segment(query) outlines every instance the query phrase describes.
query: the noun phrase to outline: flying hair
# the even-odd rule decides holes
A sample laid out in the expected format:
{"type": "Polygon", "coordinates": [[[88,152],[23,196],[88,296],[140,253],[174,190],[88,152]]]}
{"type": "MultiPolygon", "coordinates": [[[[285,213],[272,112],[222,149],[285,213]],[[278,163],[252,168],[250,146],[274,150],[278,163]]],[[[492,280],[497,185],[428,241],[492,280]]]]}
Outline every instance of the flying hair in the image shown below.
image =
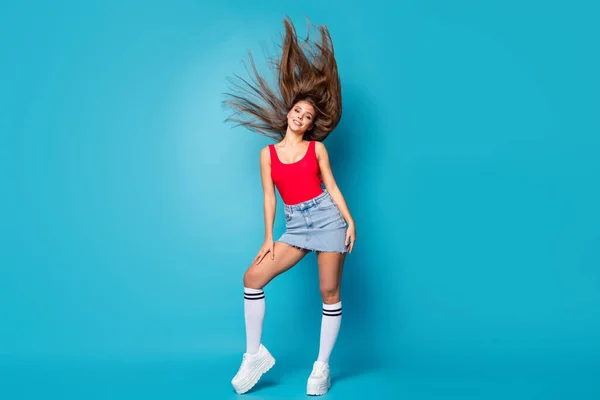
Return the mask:
{"type": "Polygon", "coordinates": [[[263,76],[258,72],[252,54],[248,52],[250,68],[246,67],[250,79],[245,79],[236,74],[235,79],[229,78],[231,85],[230,91],[225,96],[224,105],[234,112],[225,120],[244,127],[277,141],[284,139],[287,127],[287,113],[298,101],[308,101],[314,108],[316,113],[312,128],[305,133],[304,139],[322,141],[330,134],[340,121],[342,113],[342,100],[341,85],[334,53],[333,44],[328,28],[323,25],[317,25],[318,41],[310,41],[310,24],[306,38],[300,42],[293,24],[287,16],[283,21],[285,29],[280,56],[269,60],[271,68],[277,75],[277,87],[272,89],[263,76]]]}

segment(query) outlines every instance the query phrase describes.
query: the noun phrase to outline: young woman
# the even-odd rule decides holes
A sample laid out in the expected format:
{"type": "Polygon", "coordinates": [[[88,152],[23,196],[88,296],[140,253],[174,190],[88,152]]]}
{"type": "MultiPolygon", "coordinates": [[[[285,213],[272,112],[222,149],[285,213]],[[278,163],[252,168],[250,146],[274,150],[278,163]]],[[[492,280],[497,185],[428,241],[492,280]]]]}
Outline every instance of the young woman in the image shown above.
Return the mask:
{"type": "Polygon", "coordinates": [[[231,383],[238,394],[248,392],[274,364],[275,359],[261,342],[262,329],[265,311],[265,297],[263,289],[272,279],[296,265],[309,252],[314,251],[317,255],[322,303],[322,320],[319,353],[307,382],[307,395],[324,395],[330,388],[329,358],[337,338],[341,322],[342,308],[340,293],[342,270],[346,254],[352,251],[356,238],[355,225],[343,196],[335,181],[330,165],[327,151],[322,142],[337,125],[341,117],[341,88],[330,34],[325,26],[319,26],[320,42],[312,44],[308,38],[299,45],[294,27],[289,19],[284,19],[285,31],[281,57],[273,62],[278,76],[278,93],[273,92],[257,70],[250,54],[250,59],[255,79],[251,83],[238,77],[241,82],[233,82],[237,91],[229,94],[225,104],[235,110],[234,115],[228,119],[278,141],[260,151],[260,165],[264,198],[265,239],[256,257],[245,273],[243,280],[246,336],[246,349],[238,372],[231,383]],[[272,240],[276,203],[275,186],[278,190],[284,203],[286,230],[277,241],[272,240]]]}

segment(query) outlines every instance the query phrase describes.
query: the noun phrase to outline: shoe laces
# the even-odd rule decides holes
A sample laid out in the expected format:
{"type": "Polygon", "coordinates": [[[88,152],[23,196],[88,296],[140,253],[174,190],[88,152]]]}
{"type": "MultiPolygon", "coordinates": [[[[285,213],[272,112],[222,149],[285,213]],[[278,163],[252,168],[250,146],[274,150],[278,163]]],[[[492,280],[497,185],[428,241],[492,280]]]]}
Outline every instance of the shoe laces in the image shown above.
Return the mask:
{"type": "Polygon", "coordinates": [[[319,376],[324,376],[327,368],[326,364],[318,362],[316,362],[313,367],[313,371],[312,371],[311,375],[316,377],[319,376]]]}

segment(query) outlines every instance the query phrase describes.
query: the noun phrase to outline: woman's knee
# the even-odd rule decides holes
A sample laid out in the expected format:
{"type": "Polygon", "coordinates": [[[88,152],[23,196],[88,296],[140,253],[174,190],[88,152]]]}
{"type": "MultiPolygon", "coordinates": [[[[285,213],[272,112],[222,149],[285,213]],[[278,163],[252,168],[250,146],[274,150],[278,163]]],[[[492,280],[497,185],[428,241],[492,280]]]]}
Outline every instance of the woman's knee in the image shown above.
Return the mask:
{"type": "Polygon", "coordinates": [[[326,304],[332,304],[336,303],[340,301],[340,289],[338,285],[334,285],[336,286],[330,285],[332,286],[321,286],[320,290],[323,302],[326,304]]]}
{"type": "Polygon", "coordinates": [[[243,279],[243,283],[244,287],[248,288],[257,289],[262,289],[264,285],[263,282],[263,278],[258,270],[252,266],[247,269],[244,275],[243,279]]]}

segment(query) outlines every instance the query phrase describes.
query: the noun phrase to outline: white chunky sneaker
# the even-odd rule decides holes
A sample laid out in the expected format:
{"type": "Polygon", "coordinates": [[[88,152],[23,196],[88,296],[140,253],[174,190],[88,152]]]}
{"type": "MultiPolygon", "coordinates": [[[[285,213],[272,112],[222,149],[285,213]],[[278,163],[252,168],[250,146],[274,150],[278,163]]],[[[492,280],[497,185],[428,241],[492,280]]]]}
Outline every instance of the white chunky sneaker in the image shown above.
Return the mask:
{"type": "Polygon", "coordinates": [[[307,386],[307,395],[324,395],[328,391],[331,386],[329,365],[322,362],[316,361],[314,363],[312,372],[308,379],[307,386]]]}
{"type": "Polygon", "coordinates": [[[248,392],[256,384],[263,374],[269,370],[275,364],[275,360],[266,348],[261,344],[257,353],[252,354],[244,353],[242,362],[239,370],[231,382],[237,394],[242,394],[248,392]]]}

